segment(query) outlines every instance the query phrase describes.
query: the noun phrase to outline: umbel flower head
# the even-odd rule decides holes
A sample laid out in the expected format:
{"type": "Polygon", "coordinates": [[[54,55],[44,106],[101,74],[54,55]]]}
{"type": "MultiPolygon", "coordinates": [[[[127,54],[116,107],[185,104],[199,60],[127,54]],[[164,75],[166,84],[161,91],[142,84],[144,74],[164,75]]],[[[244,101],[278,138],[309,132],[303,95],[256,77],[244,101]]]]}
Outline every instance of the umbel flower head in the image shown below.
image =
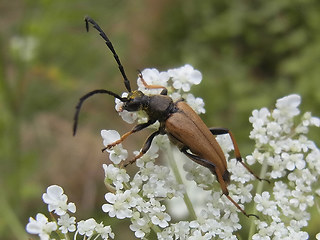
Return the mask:
{"type": "Polygon", "coordinates": [[[253,235],[253,239],[292,239],[309,239],[308,233],[302,231],[302,228],[307,226],[310,219],[310,214],[307,210],[314,205],[315,198],[314,197],[319,190],[318,182],[320,171],[320,152],[315,143],[307,138],[307,134],[311,126],[320,127],[320,119],[312,116],[310,112],[305,113],[298,118],[300,113],[299,106],[301,102],[301,97],[295,93],[277,100],[275,109],[272,112],[265,108],[258,110],[254,110],[249,120],[253,125],[253,129],[249,136],[256,141],[256,147],[252,155],[247,157],[247,161],[251,163],[258,162],[263,165],[269,170],[265,174],[271,179],[275,180],[273,188],[270,192],[265,191],[260,194],[257,193],[254,199],[256,204],[256,208],[260,213],[269,217],[270,221],[260,220],[256,221],[258,232],[253,235]]]}
{"type": "MultiPolygon", "coordinates": [[[[105,194],[105,203],[100,207],[108,218],[127,219],[131,222],[129,227],[137,239],[148,239],[150,233],[154,232],[159,239],[236,239],[243,226],[239,210],[222,194],[220,185],[215,176],[206,168],[191,161],[179,152],[176,147],[170,145],[167,135],[158,135],[153,140],[150,149],[135,162],[137,169],[131,176],[127,172],[128,168],[121,167],[123,163],[141,151],[130,153],[121,143],[107,150],[111,163],[103,165],[105,176],[104,182],[108,190],[105,194]],[[164,161],[157,161],[160,156],[164,161]]],[[[320,170],[320,152],[315,143],[307,138],[309,127],[320,127],[320,120],[308,112],[301,115],[299,108],[302,99],[296,93],[277,100],[274,110],[264,108],[253,111],[249,120],[253,127],[249,137],[255,141],[255,150],[243,159],[249,164],[256,164],[261,168],[260,177],[270,179],[272,184],[267,184],[263,181],[257,182],[253,176],[232,157],[233,145],[229,135],[220,135],[216,138],[226,157],[232,182],[228,185],[229,195],[244,209],[250,201],[253,205],[252,213],[258,215],[260,219],[248,218],[251,223],[250,229],[242,229],[249,234],[248,239],[307,239],[311,236],[304,230],[311,218],[310,209],[320,195],[320,189],[318,185],[320,170]]],[[[109,226],[105,226],[91,217],[86,220],[76,221],[75,217],[68,215],[76,212],[75,204],[67,202],[67,198],[61,187],[55,185],[49,187],[42,200],[48,204],[48,210],[58,216],[57,221],[50,222],[43,214],[38,214],[36,219],[31,218],[26,228],[29,233],[38,234],[41,239],[52,239],[52,232],[69,235],[73,233],[73,239],[107,239],[116,237],[109,226]]],[[[190,65],[161,72],[156,69],[146,69],[142,71],[144,80],[150,85],[162,85],[168,89],[168,95],[175,100],[182,98],[199,114],[205,112],[203,100],[192,95],[189,91],[192,86],[201,82],[202,74],[190,65]]],[[[148,121],[146,115],[142,112],[119,111],[119,115],[128,123],[140,123],[148,121]]],[[[115,130],[102,130],[101,135],[105,146],[120,139],[120,134],[115,130]]],[[[162,89],[146,89],[138,77],[139,90],[147,94],[159,94],[162,89]]],[[[122,102],[116,99],[116,110],[121,109],[122,102]]],[[[154,130],[159,128],[158,122],[148,127],[154,130]]]]}
{"type": "MultiPolygon", "coordinates": [[[[130,177],[125,172],[121,173],[120,178],[116,178],[119,165],[110,158],[113,164],[108,166],[106,173],[106,183],[113,187],[114,192],[105,194],[107,203],[102,208],[110,217],[127,218],[132,222],[130,229],[135,232],[136,237],[143,239],[156,227],[158,239],[214,239],[236,239],[235,232],[242,228],[239,222],[238,211],[234,205],[221,195],[220,187],[214,175],[207,169],[187,159],[173,147],[169,143],[167,136],[157,136],[152,143],[152,148],[141,158],[137,160],[136,164],[139,169],[134,176],[130,177]],[[194,220],[175,222],[171,220],[176,218],[172,213],[189,211],[189,215],[193,216],[194,220]],[[154,161],[159,155],[168,160],[168,166],[160,166],[154,161]],[[173,166],[173,162],[181,167],[173,166]],[[170,212],[171,208],[178,210],[170,212]]],[[[319,179],[308,173],[308,162],[312,163],[315,175],[319,175],[319,167],[316,163],[320,163],[318,149],[312,141],[307,139],[306,135],[310,126],[319,127],[319,119],[314,117],[309,113],[304,114],[300,122],[295,119],[300,113],[299,107],[301,100],[300,95],[294,94],[278,100],[275,109],[271,111],[265,108],[258,110],[254,110],[250,121],[254,127],[249,136],[256,141],[256,149],[253,154],[246,157],[247,161],[251,164],[258,162],[262,167],[262,178],[278,179],[267,188],[273,187],[273,192],[264,191],[254,194],[253,177],[245,168],[239,166],[235,158],[230,158],[229,152],[234,149],[229,136],[218,136],[217,139],[228,160],[228,168],[231,173],[231,183],[228,187],[231,196],[243,208],[245,203],[254,201],[257,212],[269,217],[271,221],[252,220],[258,231],[253,237],[263,236],[262,232],[268,232],[267,237],[273,238],[278,235],[282,237],[296,235],[303,239],[309,235],[301,230],[308,222],[310,215],[302,212],[315,204],[312,197],[315,182],[319,179]],[[290,187],[281,179],[286,176],[296,181],[306,192],[290,187]],[[271,231],[265,231],[266,227],[274,224],[278,224],[280,232],[275,229],[271,231]],[[305,175],[301,173],[293,174],[294,170],[305,171],[305,175]],[[308,177],[308,186],[300,179],[308,177]],[[288,204],[295,207],[286,213],[288,204]],[[294,221],[287,221],[288,214],[294,221]],[[290,195],[285,202],[286,193],[290,195]],[[278,193],[281,188],[284,192],[278,193]],[[280,187],[283,183],[286,187],[280,187]]],[[[205,113],[203,101],[188,92],[193,84],[199,84],[197,79],[201,79],[201,75],[189,65],[162,73],[155,69],[145,69],[142,73],[146,82],[151,85],[164,85],[168,90],[168,95],[177,100],[182,96],[197,113],[205,113]]],[[[147,121],[145,114],[137,111],[129,121],[127,113],[119,112],[120,116],[126,121],[132,123],[136,121],[139,123],[147,121]]],[[[139,90],[147,91],[151,94],[159,94],[160,90],[152,89],[145,89],[138,79],[139,90]]],[[[102,134],[105,143],[107,136],[102,134]]],[[[116,101],[118,106],[120,102],[116,101]]]]}
{"type": "Polygon", "coordinates": [[[73,213],[77,212],[76,211],[76,207],[74,203],[67,203],[68,196],[64,194],[62,187],[56,185],[52,185],[47,188],[47,192],[43,194],[42,200],[43,198],[44,203],[48,204],[48,208],[49,212],[56,214],[56,219],[54,215],[55,214],[51,214],[52,221],[49,221],[47,217],[44,214],[40,213],[37,214],[35,219],[31,217],[29,218],[29,222],[26,226],[26,231],[31,234],[37,234],[41,240],[56,240],[57,235],[61,237],[58,239],[71,239],[70,235],[74,234],[72,239],[89,239],[92,237],[103,239],[105,240],[114,238],[114,234],[112,231],[110,226],[104,226],[103,223],[98,223],[92,218],[87,219],[76,222],[76,217],[69,215],[66,211],[73,213]],[[65,238],[61,238],[62,235],[65,238]]]}

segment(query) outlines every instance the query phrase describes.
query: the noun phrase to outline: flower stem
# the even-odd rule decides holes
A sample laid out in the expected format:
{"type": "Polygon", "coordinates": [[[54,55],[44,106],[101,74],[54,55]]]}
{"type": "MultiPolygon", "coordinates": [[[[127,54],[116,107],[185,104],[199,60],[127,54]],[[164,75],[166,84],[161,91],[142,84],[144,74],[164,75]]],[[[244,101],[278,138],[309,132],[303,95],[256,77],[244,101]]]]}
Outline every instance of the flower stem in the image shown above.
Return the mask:
{"type": "MultiPolygon", "coordinates": [[[[181,176],[176,162],[173,155],[173,150],[171,144],[168,144],[168,148],[167,146],[168,151],[165,152],[167,153],[166,155],[177,182],[179,183],[177,184],[184,184],[181,176]]],[[[183,198],[190,215],[192,219],[197,219],[197,216],[195,212],[191,201],[186,191],[184,194],[184,198],[183,198]]]]}
{"type": "Polygon", "coordinates": [[[68,234],[64,234],[64,236],[66,240],[70,240],[70,238],[68,234]]]}
{"type": "MultiPolygon", "coordinates": [[[[266,161],[265,160],[261,168],[260,173],[260,178],[265,178],[266,173],[268,168],[268,165],[266,161]]],[[[256,229],[255,221],[251,221],[249,232],[249,236],[248,239],[252,239],[252,237],[256,229]]],[[[263,189],[264,183],[266,181],[259,181],[259,182],[256,189],[256,194],[261,194],[263,189]]],[[[257,215],[256,203],[254,203],[254,207],[253,214],[257,215]]]]}
{"type": "Polygon", "coordinates": [[[150,228],[151,226],[151,228],[156,234],[161,232],[161,229],[157,226],[153,224],[151,224],[150,228]]]}

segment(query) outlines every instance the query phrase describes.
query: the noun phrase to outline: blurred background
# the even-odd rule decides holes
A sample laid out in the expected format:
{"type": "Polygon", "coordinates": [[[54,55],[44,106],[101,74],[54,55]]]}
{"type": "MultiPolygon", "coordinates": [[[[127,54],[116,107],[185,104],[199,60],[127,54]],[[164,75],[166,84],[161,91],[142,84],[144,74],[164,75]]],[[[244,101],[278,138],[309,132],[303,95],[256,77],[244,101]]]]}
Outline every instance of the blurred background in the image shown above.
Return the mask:
{"type": "MultiPolygon", "coordinates": [[[[320,116],[320,63],[320,1],[314,0],[277,1],[213,0],[192,1],[180,0],[138,0],[134,1],[114,0],[85,1],[81,0],[56,1],[42,0],[2,0],[0,4],[0,207],[0,239],[26,239],[25,226],[29,218],[39,212],[48,213],[40,197],[49,184],[61,185],[71,201],[77,203],[77,220],[93,217],[103,220],[106,225],[111,224],[118,239],[134,239],[127,226],[103,215],[100,207],[104,200],[103,170],[101,166],[109,157],[99,151],[103,148],[100,129],[117,129],[121,134],[133,127],[122,122],[115,111],[113,98],[105,95],[94,97],[86,102],[81,112],[78,134],[73,138],[72,133],[73,116],[79,97],[91,90],[105,88],[121,94],[125,89],[115,61],[96,31],[85,32],[84,16],[88,15],[97,21],[109,36],[122,61],[134,89],[136,85],[137,69],[152,67],[162,70],[178,67],[188,63],[203,73],[203,82],[192,89],[193,95],[204,98],[206,113],[201,116],[208,126],[221,126],[230,128],[235,135],[244,156],[254,149],[254,143],[248,138],[251,127],[248,119],[253,109],[264,107],[273,107],[276,99],[295,92],[302,96],[302,111],[312,111],[313,115],[320,116]]],[[[150,131],[133,135],[124,145],[130,149],[139,149],[150,131]]],[[[313,236],[319,230],[315,214],[306,230],[313,236]]],[[[319,145],[319,129],[313,129],[309,136],[319,145]]]]}

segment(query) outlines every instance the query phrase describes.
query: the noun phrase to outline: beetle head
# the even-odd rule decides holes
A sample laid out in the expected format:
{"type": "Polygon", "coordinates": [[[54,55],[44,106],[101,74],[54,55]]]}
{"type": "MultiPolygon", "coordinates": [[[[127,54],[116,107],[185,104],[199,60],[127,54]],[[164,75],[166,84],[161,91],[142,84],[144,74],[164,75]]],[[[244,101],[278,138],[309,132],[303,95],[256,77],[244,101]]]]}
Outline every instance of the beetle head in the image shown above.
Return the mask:
{"type": "Polygon", "coordinates": [[[131,112],[137,111],[143,109],[147,106],[149,101],[149,97],[145,95],[145,94],[138,90],[136,90],[129,93],[121,109],[124,110],[131,112]]]}

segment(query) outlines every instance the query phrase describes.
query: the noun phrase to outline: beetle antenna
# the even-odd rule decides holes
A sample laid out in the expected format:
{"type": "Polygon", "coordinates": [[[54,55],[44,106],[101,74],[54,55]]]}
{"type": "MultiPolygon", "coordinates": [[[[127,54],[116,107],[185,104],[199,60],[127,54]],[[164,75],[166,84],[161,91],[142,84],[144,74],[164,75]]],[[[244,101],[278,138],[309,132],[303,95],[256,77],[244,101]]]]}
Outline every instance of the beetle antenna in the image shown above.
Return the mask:
{"type": "Polygon", "coordinates": [[[116,61],[118,65],[118,67],[123,77],[125,86],[128,91],[131,92],[131,88],[130,83],[127,77],[123,67],[117,54],[111,42],[107,36],[97,23],[91,18],[87,16],[85,17],[86,29],[88,32],[89,30],[89,23],[91,23],[95,29],[99,32],[100,36],[104,39],[107,46],[113,54],[114,58],[116,61]]]}
{"type": "Polygon", "coordinates": [[[75,136],[77,128],[79,116],[80,110],[83,103],[86,99],[96,94],[107,94],[112,96],[118,99],[123,102],[129,101],[128,100],[127,98],[123,98],[121,97],[117,94],[107,90],[101,89],[97,89],[99,90],[94,90],[86,94],[80,98],[78,103],[76,107],[76,111],[74,117],[73,134],[73,136],[75,136]]]}

